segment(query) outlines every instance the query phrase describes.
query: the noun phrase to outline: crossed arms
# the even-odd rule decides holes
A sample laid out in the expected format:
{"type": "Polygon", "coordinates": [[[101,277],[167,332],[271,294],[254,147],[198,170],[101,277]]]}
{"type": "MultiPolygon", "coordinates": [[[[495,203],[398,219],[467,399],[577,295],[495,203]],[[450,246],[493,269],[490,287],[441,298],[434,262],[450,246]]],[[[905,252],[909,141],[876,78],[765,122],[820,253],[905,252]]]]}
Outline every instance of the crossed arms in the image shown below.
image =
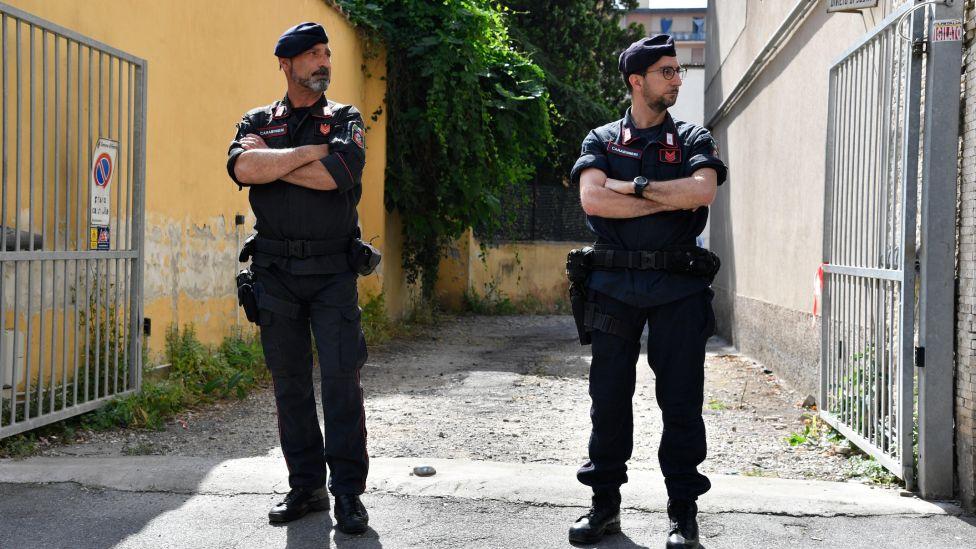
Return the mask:
{"type": "Polygon", "coordinates": [[[253,134],[247,134],[239,140],[245,151],[240,154],[234,165],[234,174],[241,183],[252,185],[265,184],[280,180],[310,189],[326,191],[338,189],[336,182],[320,160],[330,154],[328,144],[314,145],[306,145],[288,149],[273,149],[268,147],[260,136],[253,134]]]}
{"type": "Polygon", "coordinates": [[[580,173],[580,185],[581,203],[585,214],[599,217],[621,219],[641,217],[667,211],[690,210],[713,203],[717,189],[717,171],[712,168],[700,168],[689,177],[667,181],[652,181],[646,188],[641,199],[633,195],[634,185],[633,181],[623,181],[608,178],[605,172],[597,168],[587,168],[580,173]]]}

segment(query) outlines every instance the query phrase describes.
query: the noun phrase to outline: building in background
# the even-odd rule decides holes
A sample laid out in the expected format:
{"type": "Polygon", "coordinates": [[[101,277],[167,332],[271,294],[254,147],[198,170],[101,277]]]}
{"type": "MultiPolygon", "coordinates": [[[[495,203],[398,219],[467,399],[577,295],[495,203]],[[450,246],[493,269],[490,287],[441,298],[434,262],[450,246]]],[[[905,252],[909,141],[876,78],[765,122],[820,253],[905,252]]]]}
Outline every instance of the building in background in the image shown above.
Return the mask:
{"type": "Polygon", "coordinates": [[[671,34],[675,40],[679,63],[689,69],[684,81],[678,102],[671,110],[672,115],[677,119],[703,125],[704,99],[704,86],[706,41],[707,37],[705,23],[708,0],[639,0],[639,7],[629,12],[622,20],[622,25],[637,24],[643,25],[647,36],[661,33],[671,34]]]}

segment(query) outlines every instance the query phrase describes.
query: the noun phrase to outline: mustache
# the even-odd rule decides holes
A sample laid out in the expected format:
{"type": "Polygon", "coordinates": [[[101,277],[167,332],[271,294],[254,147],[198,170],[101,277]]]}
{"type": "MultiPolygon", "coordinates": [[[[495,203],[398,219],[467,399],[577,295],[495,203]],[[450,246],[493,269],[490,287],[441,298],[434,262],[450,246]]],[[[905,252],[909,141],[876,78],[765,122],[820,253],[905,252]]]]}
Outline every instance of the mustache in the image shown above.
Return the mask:
{"type": "Polygon", "coordinates": [[[326,76],[326,77],[330,76],[330,70],[326,68],[322,68],[312,73],[313,76],[326,76]]]}

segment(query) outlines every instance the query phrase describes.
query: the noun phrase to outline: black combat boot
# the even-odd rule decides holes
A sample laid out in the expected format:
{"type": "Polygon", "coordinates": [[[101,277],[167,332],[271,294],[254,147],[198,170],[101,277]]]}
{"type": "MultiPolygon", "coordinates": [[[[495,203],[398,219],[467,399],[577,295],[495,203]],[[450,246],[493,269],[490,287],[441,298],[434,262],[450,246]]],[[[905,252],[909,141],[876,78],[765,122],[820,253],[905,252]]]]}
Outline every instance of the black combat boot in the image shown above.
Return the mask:
{"type": "Polygon", "coordinates": [[[284,500],[274,506],[269,512],[269,521],[273,523],[294,521],[311,511],[321,511],[330,509],[329,494],[324,486],[315,490],[304,488],[294,488],[285,496],[284,500]]]}
{"type": "Polygon", "coordinates": [[[592,506],[588,513],[579,518],[569,529],[569,539],[570,543],[589,544],[598,542],[604,535],[617,533],[621,532],[620,515],[621,496],[618,490],[594,493],[592,500],[592,506]]]}
{"type": "Polygon", "coordinates": [[[666,549],[699,549],[701,546],[699,542],[699,530],[697,520],[697,505],[695,501],[687,500],[669,499],[667,510],[670,521],[669,534],[666,545],[666,549]]]}
{"type": "Polygon", "coordinates": [[[337,527],[342,532],[348,534],[361,534],[367,531],[369,518],[367,512],[358,495],[342,494],[337,494],[334,511],[337,527]]]}

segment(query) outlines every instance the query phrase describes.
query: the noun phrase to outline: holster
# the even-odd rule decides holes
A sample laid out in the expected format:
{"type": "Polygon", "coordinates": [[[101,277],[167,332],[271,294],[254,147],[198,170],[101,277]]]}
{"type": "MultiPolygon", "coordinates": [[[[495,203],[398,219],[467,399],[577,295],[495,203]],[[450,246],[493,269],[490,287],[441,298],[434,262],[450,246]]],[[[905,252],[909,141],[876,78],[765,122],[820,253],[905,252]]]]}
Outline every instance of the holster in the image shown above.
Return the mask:
{"type": "Polygon", "coordinates": [[[250,260],[254,253],[255,241],[257,235],[256,233],[249,236],[244,242],[241,250],[239,254],[239,262],[245,263],[250,260]]]}
{"type": "Polygon", "coordinates": [[[239,305],[243,308],[248,321],[254,323],[258,323],[258,308],[256,294],[254,288],[255,280],[253,272],[248,268],[240,270],[236,277],[236,281],[239,305]]]}
{"type": "Polygon", "coordinates": [[[586,309],[586,280],[589,273],[589,255],[593,249],[589,247],[579,249],[572,249],[567,256],[566,271],[569,282],[569,293],[571,308],[581,345],[588,345],[592,342],[590,335],[585,325],[586,309]]]}

